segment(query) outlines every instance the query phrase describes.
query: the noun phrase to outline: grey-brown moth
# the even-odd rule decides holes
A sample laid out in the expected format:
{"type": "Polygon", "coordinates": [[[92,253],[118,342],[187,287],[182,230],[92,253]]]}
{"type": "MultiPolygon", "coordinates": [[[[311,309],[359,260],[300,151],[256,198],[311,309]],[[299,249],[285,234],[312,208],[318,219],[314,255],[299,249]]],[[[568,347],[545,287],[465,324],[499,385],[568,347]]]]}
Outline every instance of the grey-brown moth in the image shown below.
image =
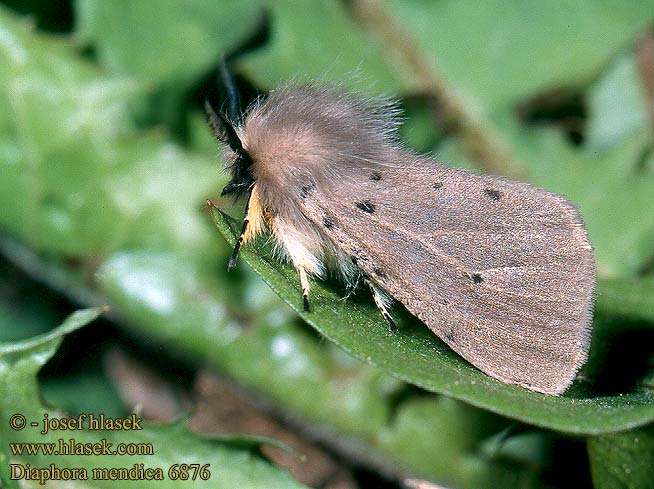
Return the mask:
{"type": "Polygon", "coordinates": [[[298,271],[305,308],[309,310],[310,277],[323,277],[327,269],[335,269],[350,286],[361,278],[370,286],[375,302],[393,330],[394,324],[388,309],[393,298],[399,301],[463,358],[494,378],[548,394],[560,394],[567,388],[586,359],[590,341],[595,275],[594,255],[580,214],[574,205],[561,196],[521,182],[454,169],[405,148],[397,139],[397,110],[385,101],[365,99],[339,89],[310,83],[284,85],[253,105],[245,114],[224,114],[206,106],[213,133],[223,143],[231,179],[222,194],[245,195],[247,203],[243,228],[228,267],[234,267],[239,248],[267,228],[281,253],[298,271]]]}

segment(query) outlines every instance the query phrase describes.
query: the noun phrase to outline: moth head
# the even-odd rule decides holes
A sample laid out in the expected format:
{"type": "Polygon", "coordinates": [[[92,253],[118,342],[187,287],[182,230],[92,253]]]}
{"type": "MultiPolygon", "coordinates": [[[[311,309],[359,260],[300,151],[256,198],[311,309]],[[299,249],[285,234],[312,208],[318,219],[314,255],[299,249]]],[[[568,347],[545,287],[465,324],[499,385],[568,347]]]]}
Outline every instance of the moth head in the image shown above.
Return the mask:
{"type": "Polygon", "coordinates": [[[208,101],[205,101],[205,108],[209,124],[216,138],[231,149],[233,156],[229,165],[229,170],[231,174],[231,181],[222,189],[221,196],[234,195],[237,197],[249,191],[254,183],[254,178],[252,172],[252,159],[250,155],[244,148],[242,142],[234,125],[225,115],[220,112],[216,112],[208,101]]]}

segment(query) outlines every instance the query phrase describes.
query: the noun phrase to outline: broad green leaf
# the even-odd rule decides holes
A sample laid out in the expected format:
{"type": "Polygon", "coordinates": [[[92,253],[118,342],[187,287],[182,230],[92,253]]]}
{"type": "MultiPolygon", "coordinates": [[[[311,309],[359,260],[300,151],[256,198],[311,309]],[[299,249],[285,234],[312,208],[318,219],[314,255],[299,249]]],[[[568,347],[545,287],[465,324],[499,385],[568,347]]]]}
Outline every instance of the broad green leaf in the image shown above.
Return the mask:
{"type": "Polygon", "coordinates": [[[197,253],[209,237],[199,220],[197,211],[189,203],[189,198],[201,203],[204,196],[213,192],[213,181],[207,176],[216,174],[211,160],[186,153],[156,133],[137,136],[124,134],[129,126],[125,106],[137,87],[130,79],[102,77],[96,68],[80,59],[67,44],[34,35],[25,24],[0,9],[0,66],[0,101],[5,109],[0,124],[0,206],[4,209],[0,217],[0,223],[5,231],[20,236],[34,247],[69,256],[88,258],[101,250],[107,251],[122,246],[167,247],[178,239],[185,241],[188,254],[197,253]]]}
{"type": "Polygon", "coordinates": [[[626,3],[618,0],[583,0],[554,5],[548,2],[512,0],[485,0],[480,2],[443,1],[383,2],[389,12],[418,42],[425,60],[433,64],[450,85],[475,107],[482,107],[488,116],[498,111],[512,111],[517,101],[547,88],[563,85],[579,86],[592,79],[616,51],[633,40],[654,18],[650,2],[643,0],[626,3]]]}
{"type": "MultiPolygon", "coordinates": [[[[304,313],[296,274],[292,267],[281,265],[274,260],[267,249],[255,246],[253,250],[243,250],[242,257],[271,287],[284,300],[323,335],[354,356],[403,380],[433,392],[442,393],[471,404],[530,424],[571,433],[602,433],[622,430],[654,421],[654,396],[648,391],[611,396],[591,397],[565,395],[557,397],[535,393],[523,388],[502,383],[484,374],[455,354],[419,322],[404,317],[400,320],[398,333],[390,333],[373,304],[342,301],[333,289],[318,282],[312,289],[312,312],[304,313]]],[[[232,245],[238,234],[237,225],[212,207],[212,215],[218,228],[232,245]]],[[[650,298],[647,303],[653,306],[654,299],[650,298]]]]}
{"type": "Polygon", "coordinates": [[[654,289],[654,277],[647,276],[639,280],[627,279],[616,279],[608,280],[603,282],[604,286],[600,288],[599,292],[600,296],[596,305],[596,312],[604,314],[625,317],[632,319],[654,323],[654,289]]]}
{"type": "Polygon", "coordinates": [[[113,71],[126,73],[163,83],[180,83],[184,85],[195,79],[248,36],[252,35],[263,14],[263,2],[259,0],[223,0],[219,3],[209,0],[142,2],[123,1],[80,0],[75,3],[78,20],[77,30],[82,41],[92,42],[102,63],[113,71]]]}
{"type": "MultiPolygon", "coordinates": [[[[540,487],[536,462],[525,464],[512,453],[498,460],[479,451],[485,439],[506,428],[506,420],[446,397],[417,395],[407,397],[401,402],[393,401],[403,393],[403,383],[361,363],[315,335],[304,325],[293,320],[294,314],[289,308],[280,306],[268,287],[257,280],[251,280],[242,295],[208,279],[201,270],[171,254],[155,254],[144,251],[118,252],[107,260],[98,273],[99,286],[112,300],[112,305],[134,324],[134,329],[148,335],[158,347],[186,353],[195,361],[199,358],[252,389],[261,392],[310,425],[321,426],[338,439],[335,445],[351,451],[350,438],[365,444],[365,458],[379,458],[385,467],[397,465],[398,470],[424,474],[456,485],[492,489],[518,473],[521,480],[534,482],[521,487],[540,487]],[[223,306],[233,292],[240,302],[230,310],[223,306]],[[234,317],[253,318],[245,322],[234,317]]],[[[250,270],[245,265],[231,273],[250,270]]]]}
{"type": "Polygon", "coordinates": [[[620,142],[634,132],[638,132],[647,127],[649,123],[646,96],[643,82],[639,75],[636,57],[632,54],[622,56],[617,59],[603,77],[592,85],[589,92],[589,117],[587,125],[585,146],[598,150],[602,150],[620,142]]]}
{"type": "Polygon", "coordinates": [[[588,438],[588,451],[593,482],[596,489],[642,489],[654,487],[654,424],[650,426],[615,434],[610,434],[588,438]]]}
{"type": "Polygon", "coordinates": [[[266,47],[246,55],[239,63],[250,78],[263,87],[272,88],[292,78],[330,80],[349,86],[357,86],[375,93],[396,93],[400,85],[390,63],[384,59],[381,51],[348,14],[344,6],[338,2],[318,0],[301,1],[295,0],[280,0],[269,4],[271,27],[271,39],[266,47]]]}
{"type": "MultiPolygon", "coordinates": [[[[55,352],[64,336],[95,319],[103,309],[89,309],[74,313],[59,327],[47,334],[19,342],[0,344],[0,479],[9,488],[19,488],[18,482],[11,479],[10,464],[25,467],[29,464],[33,468],[48,468],[52,464],[61,469],[66,467],[82,469],[89,479],[60,483],[68,487],[91,488],[116,487],[116,480],[101,480],[93,475],[93,469],[136,468],[152,469],[151,475],[156,477],[159,469],[164,480],[147,481],[135,470],[138,487],[187,487],[192,483],[194,487],[229,488],[302,487],[284,471],[271,465],[256,454],[257,445],[268,442],[264,438],[238,437],[205,437],[189,432],[181,422],[164,426],[141,421],[138,429],[117,431],[89,429],[89,415],[94,414],[98,420],[100,413],[86,413],[84,429],[45,432],[44,418],[55,419],[66,417],[64,413],[40,405],[37,372],[55,352]],[[78,444],[101,444],[118,449],[120,444],[136,444],[132,448],[152,450],[152,454],[135,456],[125,455],[30,455],[16,453],[20,443],[51,443],[59,451],[63,444],[69,444],[72,438],[78,444]],[[192,481],[176,477],[175,464],[198,464],[205,467],[204,480],[200,477],[192,481]],[[26,425],[12,430],[10,426],[10,419],[16,420],[16,415],[24,416],[17,421],[26,425]]],[[[40,487],[40,480],[20,481],[20,487],[40,487]]]]}

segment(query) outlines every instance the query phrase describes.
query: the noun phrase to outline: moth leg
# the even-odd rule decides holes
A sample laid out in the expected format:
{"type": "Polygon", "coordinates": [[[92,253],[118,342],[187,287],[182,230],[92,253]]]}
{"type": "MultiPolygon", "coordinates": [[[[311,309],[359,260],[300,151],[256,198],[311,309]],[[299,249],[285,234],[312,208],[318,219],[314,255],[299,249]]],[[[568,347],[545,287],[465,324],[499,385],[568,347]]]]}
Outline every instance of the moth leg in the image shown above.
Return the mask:
{"type": "Polygon", "coordinates": [[[263,210],[256,185],[252,188],[248,198],[245,209],[245,214],[242,229],[234,248],[228,264],[228,271],[232,270],[236,265],[238,254],[242,245],[252,239],[261,232],[263,215],[263,210]]]}
{"type": "Polygon", "coordinates": [[[307,238],[307,229],[299,229],[292,223],[290,223],[278,215],[271,216],[269,226],[272,234],[278,243],[278,250],[283,253],[284,257],[290,260],[297,272],[300,280],[303,298],[303,308],[305,312],[310,312],[309,299],[310,286],[309,279],[309,274],[314,276],[321,277],[324,269],[322,261],[318,254],[318,250],[312,249],[317,241],[316,237],[312,240],[307,238]]]}
{"type": "Polygon", "coordinates": [[[398,329],[390,314],[388,310],[389,306],[389,298],[384,291],[369,280],[364,280],[370,288],[376,305],[380,311],[382,315],[387,322],[389,327],[389,331],[393,333],[398,329]]]}
{"type": "Polygon", "coordinates": [[[308,278],[310,274],[317,277],[322,277],[324,268],[318,247],[319,238],[316,234],[312,235],[310,230],[297,227],[295,223],[289,221],[277,214],[271,216],[269,226],[271,232],[278,244],[278,250],[283,253],[284,257],[290,260],[297,272],[299,277],[303,296],[303,307],[306,312],[310,312],[309,299],[310,284],[308,278]]]}
{"type": "Polygon", "coordinates": [[[237,241],[235,245],[231,256],[228,265],[228,272],[235,268],[238,256],[239,251],[241,247],[244,242],[244,237],[248,229],[249,223],[249,219],[247,205],[246,207],[246,211],[241,232],[237,241]]]}
{"type": "Polygon", "coordinates": [[[305,313],[310,311],[309,299],[310,285],[308,279],[307,273],[305,268],[301,266],[297,266],[297,270],[299,275],[302,291],[303,297],[303,306],[305,313]]]}
{"type": "Polygon", "coordinates": [[[348,283],[346,286],[346,293],[344,297],[343,296],[341,300],[345,301],[349,299],[354,293],[358,287],[360,280],[360,275],[357,275],[356,280],[354,283],[348,283]]]}

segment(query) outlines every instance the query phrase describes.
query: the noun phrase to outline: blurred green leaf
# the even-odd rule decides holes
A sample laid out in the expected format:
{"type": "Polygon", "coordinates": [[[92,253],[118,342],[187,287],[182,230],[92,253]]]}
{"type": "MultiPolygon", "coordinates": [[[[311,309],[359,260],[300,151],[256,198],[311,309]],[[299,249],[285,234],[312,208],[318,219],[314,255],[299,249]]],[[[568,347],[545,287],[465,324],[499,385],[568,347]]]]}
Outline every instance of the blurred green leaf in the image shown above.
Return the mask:
{"type": "Polygon", "coordinates": [[[116,417],[125,416],[126,409],[119,394],[106,376],[101,368],[95,365],[88,366],[85,370],[68,375],[59,375],[53,378],[46,378],[41,380],[41,387],[42,395],[46,405],[56,406],[62,410],[73,415],[92,412],[105,414],[105,416],[116,417]]]}
{"type": "Polygon", "coordinates": [[[52,323],[58,320],[57,315],[53,310],[54,305],[59,297],[54,294],[47,294],[40,290],[38,294],[34,294],[33,283],[22,274],[14,267],[10,266],[4,259],[0,258],[0,341],[13,341],[37,335],[51,329],[52,323]]]}
{"type": "Polygon", "coordinates": [[[611,315],[649,322],[654,324],[654,296],[651,291],[654,291],[654,277],[650,276],[646,276],[638,280],[628,279],[612,279],[603,281],[602,286],[599,291],[599,298],[595,308],[597,312],[607,315],[611,315]]]}
{"type": "MultiPolygon", "coordinates": [[[[42,436],[44,414],[48,413],[49,419],[65,417],[63,413],[41,406],[36,376],[38,371],[55,352],[64,336],[96,318],[103,309],[89,309],[74,313],[59,327],[47,334],[21,342],[0,344],[0,440],[0,478],[10,489],[20,485],[10,479],[9,464],[30,464],[32,468],[49,467],[51,463],[58,467],[77,467],[87,470],[89,480],[84,487],[116,487],[116,480],[94,480],[92,473],[93,468],[133,468],[135,464],[144,464],[145,468],[161,469],[165,480],[147,481],[138,478],[139,487],[188,487],[189,480],[171,480],[168,469],[177,463],[209,465],[210,475],[206,480],[197,479],[192,481],[193,487],[229,488],[292,487],[304,487],[291,479],[286,472],[273,466],[256,454],[256,445],[267,442],[262,438],[254,440],[250,437],[232,436],[224,439],[199,436],[190,432],[181,424],[162,426],[144,422],[142,429],[124,431],[96,430],[74,430],[74,439],[77,444],[98,443],[103,439],[115,449],[121,443],[150,444],[154,452],[146,458],[142,456],[36,455],[15,455],[9,443],[52,443],[59,448],[60,438],[67,444],[70,432],[50,431],[42,436]],[[9,427],[9,418],[17,413],[25,417],[27,425],[24,429],[12,431],[9,427]],[[40,424],[35,429],[29,425],[32,421],[40,424]]],[[[38,481],[27,485],[38,487],[38,481]]]]}
{"type": "Polygon", "coordinates": [[[448,83],[471,104],[483,108],[488,115],[498,111],[511,111],[519,100],[549,87],[583,85],[593,78],[616,51],[633,40],[654,18],[650,2],[645,0],[626,3],[618,0],[584,0],[553,5],[547,2],[512,0],[487,0],[480,2],[430,1],[398,2],[388,1],[383,3],[400,24],[406,27],[418,41],[423,55],[427,61],[434,64],[448,83]]]}
{"type": "MultiPolygon", "coordinates": [[[[233,291],[211,280],[195,267],[171,254],[155,254],[144,251],[116,252],[98,271],[99,286],[112,300],[112,305],[134,324],[135,328],[151,337],[150,344],[185,352],[195,360],[199,358],[253,389],[262,392],[311,424],[326,425],[366,443],[366,455],[382,454],[385,466],[391,463],[460,485],[464,481],[474,481],[473,487],[492,488],[511,474],[520,474],[521,480],[537,481],[538,473],[532,466],[515,462],[511,456],[499,461],[476,452],[484,438],[506,427],[506,421],[491,414],[446,398],[424,397],[417,403],[409,399],[394,406],[393,398],[400,393],[404,384],[360,363],[314,335],[293,319],[293,312],[272,299],[270,289],[258,280],[250,280],[238,308],[230,310],[223,306],[233,291]],[[451,464],[436,463],[434,453],[447,453],[451,464]],[[234,317],[253,318],[244,322],[234,317]],[[458,439],[457,445],[452,445],[452,439],[458,439]]],[[[338,437],[348,450],[349,437],[338,437]]]]}
{"type": "Polygon", "coordinates": [[[597,489],[644,489],[654,487],[654,424],[650,426],[622,433],[610,434],[588,438],[588,450],[594,486],[597,489]]]}
{"type": "MultiPolygon", "coordinates": [[[[228,250],[201,209],[205,197],[215,198],[224,177],[215,164],[216,149],[202,118],[193,113],[192,142],[201,157],[172,144],[165,132],[136,133],[126,105],[149,98],[159,82],[175,93],[174,118],[189,109],[182,100],[220,50],[232,48],[259,18],[260,10],[244,12],[239,24],[230,2],[212,3],[212,10],[177,11],[173,3],[162,3],[148,20],[153,7],[86,2],[78,10],[83,40],[95,47],[100,68],[81,55],[74,42],[42,36],[0,9],[0,101],[7,110],[0,112],[0,203],[3,209],[0,227],[31,248],[28,268],[52,286],[78,297],[54,278],[61,272],[91,293],[104,294],[123,320],[120,324],[152,347],[185,353],[192,363],[205,362],[276,403],[284,413],[328,434],[329,442],[369,463],[427,476],[460,487],[541,487],[552,469],[548,453],[559,434],[538,432],[508,437],[499,457],[488,453],[486,445],[507,427],[508,420],[453,399],[413,392],[404,383],[350,357],[300,322],[245,265],[225,277],[228,250]],[[228,28],[210,32],[217,16],[230,21],[228,28]],[[221,40],[199,47],[197,33],[221,40]],[[194,31],[188,49],[181,34],[194,31]],[[114,73],[130,73],[130,80],[114,73]]],[[[409,3],[387,9],[445,10],[437,20],[417,19],[417,23],[447,26],[416,37],[436,36],[448,54],[434,57],[421,40],[427,61],[441,70],[440,56],[462,65],[447,73],[447,82],[459,82],[451,73],[475,73],[478,65],[469,66],[456,37],[446,42],[450,26],[468,26],[477,45],[463,51],[486,50],[484,28],[493,28],[520,40],[494,54],[494,66],[479,65],[491,82],[488,101],[476,78],[448,85],[446,90],[464,93],[465,109],[491,121],[486,127],[522,159],[536,183],[580,199],[604,272],[629,276],[643,264],[647,243],[649,202],[640,202],[650,180],[641,185],[637,156],[647,133],[638,133],[641,114],[616,113],[616,121],[597,121],[598,151],[598,166],[611,175],[602,181],[590,145],[574,148],[551,130],[513,128],[513,107],[525,94],[569,82],[577,88],[593,79],[591,117],[611,115],[611,86],[619,93],[627,110],[644,110],[629,93],[635,82],[633,72],[610,62],[646,20],[628,13],[638,5],[610,10],[604,3],[563,6],[564,14],[548,13],[551,7],[509,4],[516,16],[495,2],[480,3],[480,16],[504,14],[505,22],[458,18],[471,7],[450,3],[409,3]],[[557,48],[558,41],[596,35],[605,22],[614,41],[598,42],[597,53],[587,53],[588,41],[580,47],[557,48]],[[549,61],[571,61],[568,66],[550,66],[542,83],[523,70],[544,70],[549,61]],[[505,77],[496,75],[511,59],[514,46],[527,69],[516,64],[505,77]],[[523,60],[531,28],[541,57],[523,60]],[[627,131],[613,133],[605,128],[621,128],[621,120],[629,122],[627,131]],[[585,178],[598,186],[587,199],[585,178]],[[610,230],[601,230],[605,212],[610,230]]],[[[317,285],[313,301],[316,312],[306,316],[327,336],[365,360],[394,372],[403,354],[412,359],[398,374],[487,409],[565,431],[597,433],[615,427],[623,429],[652,420],[651,395],[637,390],[591,398],[581,381],[564,398],[550,399],[492,381],[452,353],[418,323],[404,314],[398,335],[389,335],[375,308],[359,296],[341,303],[338,287],[317,285]]],[[[282,79],[310,76],[363,86],[366,91],[397,93],[410,84],[412,74],[338,2],[281,2],[270,3],[271,32],[260,48],[242,59],[243,72],[261,86],[272,86],[282,79]]],[[[596,331],[628,328],[621,321],[637,321],[637,328],[652,328],[652,282],[624,279],[600,282],[596,331]]],[[[254,248],[266,258],[249,257],[293,306],[300,305],[296,273],[268,259],[266,248],[254,248]]],[[[434,143],[433,107],[420,105],[409,139],[421,148],[434,143]]],[[[616,369],[616,364],[603,365],[599,354],[597,369],[616,369]]],[[[639,167],[651,176],[649,160],[639,167]]],[[[187,448],[174,445],[170,457],[187,448]]]]}
{"type": "MultiPolygon", "coordinates": [[[[383,445],[392,452],[415,458],[417,468],[424,474],[440,474],[443,482],[456,487],[462,486],[481,488],[492,488],[503,487],[501,478],[512,471],[493,470],[493,465],[479,451],[480,439],[494,435],[499,427],[490,414],[441,395],[436,399],[425,398],[409,400],[397,414],[391,429],[383,429],[379,435],[383,445]],[[439,457],[427,458],[423,456],[427,452],[435,446],[444,448],[439,452],[439,457]],[[470,463],[471,459],[478,461],[475,467],[470,463]],[[424,423],[428,418],[432,423],[424,423]]],[[[537,471],[515,471],[523,477],[524,487],[539,487],[537,480],[539,475],[537,471]]],[[[495,468],[499,468],[502,464],[496,464],[495,468]]]]}
{"type": "Polygon", "coordinates": [[[397,93],[400,86],[397,75],[382,55],[381,51],[349,16],[341,3],[329,1],[315,1],[281,0],[270,3],[271,39],[266,47],[246,55],[238,62],[249,78],[256,81],[259,86],[270,88],[290,79],[336,81],[347,86],[353,86],[376,93],[397,93]]]}
{"type": "Polygon", "coordinates": [[[588,95],[589,117],[587,125],[585,146],[596,150],[602,150],[620,142],[634,132],[639,132],[648,127],[647,101],[643,83],[639,75],[637,63],[634,55],[630,54],[619,57],[607,71],[605,75],[594,83],[591,87],[588,95]]]}
{"type": "MultiPolygon", "coordinates": [[[[312,313],[303,312],[298,279],[292,267],[279,264],[264,247],[254,246],[249,250],[242,250],[242,257],[272,288],[284,300],[323,335],[354,356],[403,380],[431,391],[444,394],[480,407],[530,424],[571,433],[602,433],[622,430],[654,421],[654,398],[648,391],[622,394],[618,396],[584,397],[565,395],[557,397],[539,394],[517,386],[502,383],[482,373],[457,355],[416,320],[401,318],[398,332],[391,334],[373,304],[367,303],[345,302],[331,289],[320,283],[314,284],[312,291],[312,313]]],[[[219,230],[232,246],[238,235],[238,226],[212,207],[212,215],[219,230]]],[[[648,303],[654,311],[654,297],[650,297],[648,303]]]]}
{"type": "Polygon", "coordinates": [[[189,197],[200,202],[213,191],[213,163],[208,159],[190,155],[164,140],[163,135],[153,133],[135,138],[123,133],[129,125],[125,110],[127,98],[135,92],[136,85],[130,80],[101,77],[98,70],[78,58],[68,45],[32,35],[27,26],[0,9],[0,22],[5,28],[0,31],[0,101],[7,110],[3,112],[8,119],[0,127],[0,205],[4,210],[0,217],[0,224],[7,231],[20,236],[35,248],[85,258],[122,246],[168,247],[178,239],[189,247],[187,253],[196,253],[209,236],[199,221],[197,213],[189,204],[189,197]]]}
{"type": "Polygon", "coordinates": [[[136,2],[125,0],[108,2],[100,0],[79,0],[75,2],[77,18],[77,30],[81,40],[93,44],[102,63],[113,71],[141,77],[161,83],[175,83],[185,85],[194,80],[253,32],[263,13],[262,0],[222,0],[218,9],[214,0],[188,0],[183,2],[167,0],[156,2],[136,2]]]}

